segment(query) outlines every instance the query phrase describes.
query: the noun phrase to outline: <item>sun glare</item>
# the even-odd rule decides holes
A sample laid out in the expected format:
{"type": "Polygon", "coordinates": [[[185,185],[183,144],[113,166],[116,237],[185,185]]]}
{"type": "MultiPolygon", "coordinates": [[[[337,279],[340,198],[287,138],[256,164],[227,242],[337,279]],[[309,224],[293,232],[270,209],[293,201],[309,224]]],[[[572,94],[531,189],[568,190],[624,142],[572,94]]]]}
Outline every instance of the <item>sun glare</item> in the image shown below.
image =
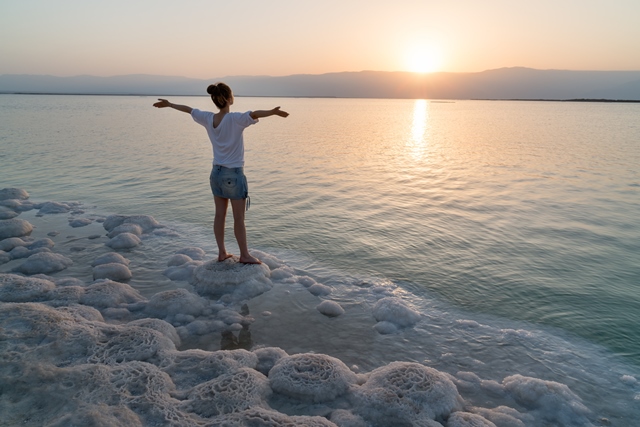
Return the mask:
{"type": "Polygon", "coordinates": [[[406,56],[406,62],[408,71],[420,73],[427,73],[439,71],[442,65],[442,60],[440,52],[436,48],[415,47],[408,50],[406,56]]]}

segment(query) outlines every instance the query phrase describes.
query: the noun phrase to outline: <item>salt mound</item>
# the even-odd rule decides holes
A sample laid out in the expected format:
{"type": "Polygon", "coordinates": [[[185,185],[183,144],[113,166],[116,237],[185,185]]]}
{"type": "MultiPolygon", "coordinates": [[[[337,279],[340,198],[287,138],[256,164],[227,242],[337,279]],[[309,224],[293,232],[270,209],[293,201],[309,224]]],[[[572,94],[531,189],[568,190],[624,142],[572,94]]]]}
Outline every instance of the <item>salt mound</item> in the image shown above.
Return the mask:
{"type": "Polygon", "coordinates": [[[380,322],[387,321],[395,324],[401,327],[406,327],[415,325],[421,318],[420,314],[409,307],[400,299],[396,297],[386,297],[379,300],[374,306],[372,312],[376,320],[380,322]]]}
{"type": "Polygon", "coordinates": [[[73,208],[69,204],[57,202],[47,202],[42,205],[39,211],[40,214],[49,214],[68,213],[73,208]]]}
{"type": "Polygon", "coordinates": [[[461,400],[455,385],[446,375],[436,370],[417,363],[403,362],[393,362],[388,365],[372,371],[367,381],[359,388],[354,391],[354,410],[365,418],[374,421],[378,424],[413,423],[446,418],[451,412],[458,408],[461,400]]]}
{"type": "Polygon", "coordinates": [[[0,206],[0,220],[5,220],[14,218],[19,215],[19,213],[12,209],[2,206],[0,206]]]}
{"type": "Polygon", "coordinates": [[[176,385],[180,388],[190,388],[206,381],[216,378],[221,375],[229,373],[244,367],[251,368],[255,367],[257,357],[253,359],[249,357],[243,358],[236,355],[231,351],[222,351],[210,352],[198,349],[192,349],[183,351],[169,352],[160,363],[161,369],[170,375],[176,385]]]}
{"type": "Polygon", "coordinates": [[[0,241],[0,250],[8,252],[15,248],[16,247],[28,246],[28,243],[22,240],[21,238],[17,237],[11,237],[13,238],[8,238],[0,241]]]}
{"type": "Polygon", "coordinates": [[[183,254],[173,254],[175,255],[171,256],[167,263],[167,266],[170,267],[175,266],[179,266],[191,261],[193,261],[193,259],[187,255],[183,254]]]}
{"type": "Polygon", "coordinates": [[[110,232],[118,226],[122,224],[127,217],[123,215],[110,215],[105,219],[103,223],[103,227],[109,232],[110,232]]]}
{"type": "Polygon", "coordinates": [[[179,314],[198,316],[202,313],[206,306],[205,301],[201,297],[181,288],[157,293],[150,298],[145,310],[147,314],[154,317],[163,319],[172,317],[179,314]]]}
{"type": "Polygon", "coordinates": [[[514,375],[505,378],[502,382],[505,388],[518,403],[529,409],[540,410],[537,417],[554,424],[565,425],[588,425],[588,416],[591,412],[582,403],[581,399],[570,390],[568,386],[560,383],[519,375],[514,375]]]}
{"type": "Polygon", "coordinates": [[[148,328],[153,329],[161,333],[172,341],[177,348],[181,343],[179,336],[175,328],[169,323],[165,321],[159,319],[147,318],[137,320],[127,323],[128,326],[133,326],[144,327],[148,328]]]}
{"type": "Polygon", "coordinates": [[[80,299],[80,303],[99,308],[106,308],[117,307],[123,304],[130,304],[145,301],[138,291],[126,284],[121,283],[108,280],[100,280],[95,283],[85,288],[85,292],[80,299]]]}
{"type": "Polygon", "coordinates": [[[187,247],[189,248],[184,248],[176,252],[176,254],[179,254],[186,255],[192,259],[195,260],[204,260],[206,253],[203,249],[196,247],[187,247]]]}
{"type": "Polygon", "coordinates": [[[131,223],[123,223],[112,230],[106,235],[110,238],[113,238],[118,235],[124,233],[130,233],[135,235],[139,237],[143,234],[143,230],[141,226],[131,223]]]}
{"type": "Polygon", "coordinates": [[[344,309],[336,302],[332,301],[325,300],[316,307],[319,312],[329,317],[336,317],[341,315],[345,313],[344,309]]]}
{"type": "Polygon", "coordinates": [[[46,299],[49,292],[55,289],[55,285],[51,281],[35,278],[30,278],[12,274],[0,274],[0,301],[7,302],[25,302],[40,301],[46,299]]]}
{"type": "Polygon", "coordinates": [[[26,274],[49,274],[64,270],[73,264],[72,260],[62,255],[49,252],[40,252],[29,256],[25,262],[16,268],[15,267],[14,271],[26,274]]]}
{"type": "Polygon", "coordinates": [[[447,421],[447,427],[497,427],[494,423],[486,419],[479,415],[466,412],[454,412],[447,421]]]}
{"type": "Polygon", "coordinates": [[[0,265],[8,262],[12,259],[10,255],[7,253],[1,250],[0,251],[0,265]]]}
{"type": "Polygon", "coordinates": [[[273,390],[282,394],[305,401],[309,401],[317,403],[330,401],[347,392],[350,386],[356,383],[358,377],[341,361],[328,355],[307,353],[284,357],[278,361],[269,373],[269,379],[273,390]]]}
{"type": "Polygon", "coordinates": [[[107,241],[106,245],[116,250],[121,249],[130,249],[135,247],[139,245],[141,241],[137,236],[131,233],[125,232],[117,235],[108,242],[107,241]]]}
{"type": "Polygon", "coordinates": [[[125,258],[120,254],[113,252],[112,252],[102,255],[95,259],[91,265],[94,267],[102,264],[119,263],[128,266],[130,261],[125,258]]]}
{"type": "Polygon", "coordinates": [[[76,228],[82,227],[90,225],[93,221],[93,220],[86,218],[79,218],[81,219],[77,219],[71,220],[69,222],[69,226],[76,228]]]}
{"type": "Polygon", "coordinates": [[[205,263],[195,268],[191,279],[191,283],[199,294],[204,295],[218,296],[226,294],[231,294],[233,299],[237,301],[252,298],[265,292],[271,289],[272,284],[269,278],[269,268],[263,264],[242,264],[238,262],[236,256],[221,262],[214,260],[205,263]]]}
{"type": "Polygon", "coordinates": [[[35,241],[31,243],[27,246],[30,250],[34,250],[40,248],[50,248],[48,249],[54,248],[55,244],[51,239],[47,238],[43,238],[35,241]]]}
{"type": "Polygon", "coordinates": [[[126,265],[119,263],[109,263],[107,264],[101,264],[93,267],[93,276],[94,280],[101,279],[110,279],[116,281],[123,281],[131,279],[132,273],[126,265]]]}
{"type": "MultiPolygon", "coordinates": [[[[162,273],[172,281],[191,281],[194,270],[203,263],[199,261],[189,261],[176,266],[170,266],[162,273]]],[[[186,255],[174,255],[177,256],[183,256],[187,258],[186,255]]]]}
{"type": "Polygon", "coordinates": [[[0,220],[0,240],[15,237],[20,237],[29,235],[33,231],[33,227],[28,221],[16,218],[12,218],[14,219],[0,220]]]}
{"type": "Polygon", "coordinates": [[[288,355],[285,351],[279,348],[275,347],[266,347],[257,349],[253,352],[258,358],[256,369],[265,375],[268,375],[269,372],[278,361],[284,357],[287,357],[288,355]]]}
{"type": "Polygon", "coordinates": [[[0,190],[0,200],[12,199],[25,200],[29,198],[29,194],[25,190],[16,188],[4,188],[0,190]]]}
{"type": "Polygon", "coordinates": [[[123,215],[111,215],[107,217],[103,223],[103,227],[109,232],[113,231],[117,227],[123,224],[134,224],[140,226],[142,229],[143,233],[147,233],[161,226],[152,216],[146,215],[125,216],[123,215]]]}
{"type": "Polygon", "coordinates": [[[209,417],[237,412],[258,407],[268,407],[266,400],[270,397],[272,392],[267,378],[262,374],[250,368],[241,368],[234,372],[222,375],[214,379],[198,385],[191,390],[188,395],[188,401],[184,404],[188,411],[192,411],[203,417],[209,417]]]}

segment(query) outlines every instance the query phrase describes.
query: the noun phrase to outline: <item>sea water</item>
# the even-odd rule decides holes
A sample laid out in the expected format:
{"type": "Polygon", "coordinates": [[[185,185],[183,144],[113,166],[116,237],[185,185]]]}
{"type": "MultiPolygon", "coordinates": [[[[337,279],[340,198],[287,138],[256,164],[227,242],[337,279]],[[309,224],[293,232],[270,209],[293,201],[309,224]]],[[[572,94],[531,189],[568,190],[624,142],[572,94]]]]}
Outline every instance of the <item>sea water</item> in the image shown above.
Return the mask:
{"type": "MultiPolygon", "coordinates": [[[[617,425],[632,425],[640,411],[636,378],[640,373],[640,256],[640,104],[532,102],[257,98],[238,98],[234,110],[267,109],[279,105],[291,114],[287,119],[268,117],[245,131],[246,167],[252,204],[246,218],[250,246],[309,280],[330,287],[331,295],[313,295],[302,286],[277,286],[247,304],[256,319],[251,326],[252,344],[279,347],[290,353],[318,352],[336,357],[363,373],[394,361],[416,361],[456,376],[459,390],[470,372],[483,380],[496,381],[518,374],[567,384],[593,412],[593,419],[605,418],[617,425]],[[371,312],[383,296],[398,298],[422,316],[420,323],[382,335],[371,312]],[[330,319],[313,309],[323,297],[341,304],[346,314],[330,319]]],[[[214,258],[216,251],[211,228],[213,205],[207,180],[211,165],[211,149],[205,130],[181,112],[153,109],[151,97],[1,95],[0,100],[0,187],[26,188],[33,200],[79,201],[94,214],[151,215],[177,232],[174,240],[165,246],[147,246],[138,256],[131,285],[149,299],[157,292],[186,286],[162,275],[168,256],[181,246],[199,246],[214,258]]],[[[64,230],[55,244],[71,250],[76,232],[65,229],[67,218],[26,212],[19,216],[39,224],[39,231],[64,230]]],[[[70,275],[90,282],[90,255],[60,275],[70,275]]],[[[171,102],[212,110],[207,97],[171,98],[171,102]]],[[[185,343],[186,347],[218,350],[222,343],[208,338],[185,343]]],[[[469,392],[468,399],[481,406],[489,397],[469,392]]],[[[19,262],[13,261],[0,267],[6,273],[19,262]]],[[[235,251],[229,224],[227,238],[235,251]]]]}

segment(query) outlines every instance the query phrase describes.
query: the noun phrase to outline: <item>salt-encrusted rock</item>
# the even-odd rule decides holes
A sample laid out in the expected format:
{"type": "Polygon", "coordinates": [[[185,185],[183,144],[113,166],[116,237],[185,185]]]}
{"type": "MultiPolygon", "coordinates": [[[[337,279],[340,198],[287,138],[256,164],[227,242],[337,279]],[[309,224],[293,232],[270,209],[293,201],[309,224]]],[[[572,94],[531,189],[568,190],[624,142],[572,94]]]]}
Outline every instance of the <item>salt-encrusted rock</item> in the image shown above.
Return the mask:
{"type": "Polygon", "coordinates": [[[93,276],[94,280],[101,279],[108,279],[116,281],[125,281],[131,279],[132,274],[128,267],[121,263],[108,263],[106,264],[101,264],[93,267],[93,276]]]}
{"type": "Polygon", "coordinates": [[[324,296],[329,295],[332,291],[331,287],[318,283],[316,283],[308,287],[309,292],[314,295],[317,296],[324,296]]]}
{"type": "Polygon", "coordinates": [[[27,246],[29,250],[34,250],[40,248],[47,248],[52,249],[55,245],[55,244],[51,239],[47,238],[43,238],[41,239],[36,240],[33,242],[28,244],[28,246],[27,246]]]}
{"type": "Polygon", "coordinates": [[[32,275],[33,274],[49,274],[64,270],[73,264],[72,260],[60,254],[49,252],[40,252],[28,257],[26,261],[15,269],[16,272],[32,275]]]}
{"type": "Polygon", "coordinates": [[[146,215],[135,215],[127,217],[123,222],[125,224],[134,224],[138,225],[142,228],[144,233],[147,233],[161,226],[152,216],[146,215]]]}
{"type": "Polygon", "coordinates": [[[145,318],[129,322],[127,325],[132,326],[144,327],[156,330],[172,340],[176,347],[180,345],[181,341],[177,332],[174,326],[165,321],[160,319],[150,318],[145,318]]]}
{"type": "Polygon", "coordinates": [[[124,223],[112,229],[108,234],[108,238],[113,238],[118,235],[124,233],[130,233],[135,235],[139,237],[143,234],[143,230],[141,226],[131,223],[124,223]]]}
{"type": "Polygon", "coordinates": [[[191,261],[193,261],[193,259],[187,255],[183,254],[175,254],[170,257],[166,265],[170,267],[175,266],[179,266],[191,261]]]}
{"type": "Polygon", "coordinates": [[[80,303],[99,308],[104,308],[117,307],[123,304],[131,304],[146,301],[138,291],[134,289],[129,285],[109,280],[98,280],[93,284],[85,288],[85,292],[80,301],[80,303]]]}
{"type": "Polygon", "coordinates": [[[252,298],[265,292],[272,288],[272,284],[269,278],[269,268],[263,264],[243,264],[239,263],[237,257],[233,257],[221,262],[214,259],[195,268],[191,281],[196,291],[201,295],[219,296],[226,294],[230,294],[233,299],[237,301],[252,298]]]}
{"type": "Polygon", "coordinates": [[[520,375],[515,375],[504,378],[502,382],[506,390],[514,399],[517,403],[528,409],[543,411],[545,420],[551,425],[560,425],[565,424],[567,420],[571,420],[574,425],[589,425],[588,418],[590,414],[590,410],[584,406],[581,399],[564,384],[520,375]]]}
{"type": "Polygon", "coordinates": [[[202,313],[206,306],[205,301],[200,297],[182,288],[157,293],[151,297],[145,309],[146,313],[151,316],[163,319],[169,316],[174,316],[178,314],[183,314],[197,316],[202,313]]]}
{"type": "Polygon", "coordinates": [[[191,281],[193,276],[195,269],[203,263],[199,261],[189,261],[180,265],[168,267],[163,273],[168,278],[173,281],[191,281]]]}
{"type": "Polygon", "coordinates": [[[396,297],[387,297],[379,300],[374,306],[372,311],[375,319],[380,322],[385,321],[393,323],[400,327],[406,327],[415,325],[421,318],[420,313],[410,308],[400,299],[396,297]]]}
{"type": "Polygon", "coordinates": [[[11,256],[7,253],[4,251],[0,250],[0,265],[8,262],[11,260],[11,256]]]}
{"type": "Polygon", "coordinates": [[[192,259],[195,260],[204,260],[206,253],[204,250],[198,247],[187,247],[189,248],[184,248],[176,252],[176,254],[182,254],[186,255],[192,259]]]}
{"type": "Polygon", "coordinates": [[[336,317],[341,315],[345,313],[344,309],[337,303],[333,301],[325,300],[316,307],[319,312],[329,317],[336,317]]]}
{"type": "Polygon", "coordinates": [[[115,250],[122,249],[130,249],[135,247],[139,245],[141,241],[136,235],[129,233],[125,232],[117,235],[105,244],[115,250]]]}
{"type": "Polygon", "coordinates": [[[253,352],[258,358],[258,362],[256,368],[257,370],[267,376],[269,372],[278,361],[284,357],[287,357],[288,355],[285,351],[279,348],[275,347],[265,347],[254,350],[253,352]]]}
{"type": "Polygon", "coordinates": [[[3,206],[0,206],[0,220],[5,220],[9,219],[14,218],[19,215],[19,213],[13,210],[3,206]]]}
{"type": "Polygon", "coordinates": [[[422,425],[428,420],[447,418],[450,413],[461,408],[462,401],[454,384],[444,373],[417,363],[405,362],[394,362],[372,371],[366,382],[360,387],[354,391],[354,411],[366,419],[384,425],[405,424],[422,425]]]}
{"type": "Polygon", "coordinates": [[[130,261],[121,255],[115,252],[111,252],[100,256],[93,261],[92,266],[94,267],[102,264],[119,263],[128,266],[130,261]]]}
{"type": "Polygon", "coordinates": [[[127,217],[123,215],[110,215],[105,219],[103,223],[103,227],[109,232],[110,232],[118,226],[122,224],[127,217]]]}
{"type": "Polygon", "coordinates": [[[57,202],[47,202],[40,208],[39,213],[42,214],[51,214],[66,213],[70,212],[72,208],[69,204],[57,202]]]}
{"type": "Polygon", "coordinates": [[[241,368],[236,371],[223,375],[194,387],[188,394],[187,408],[201,416],[207,418],[223,414],[234,413],[256,407],[266,407],[268,399],[272,393],[268,379],[262,374],[250,368],[241,368]]]}
{"type": "Polygon", "coordinates": [[[93,221],[93,220],[86,218],[78,218],[80,219],[69,220],[69,225],[74,228],[77,228],[86,226],[90,225],[93,221]]]}
{"type": "Polygon", "coordinates": [[[25,190],[16,188],[4,188],[0,190],[0,200],[12,199],[25,200],[29,198],[29,194],[25,190]]]}
{"type": "Polygon", "coordinates": [[[0,274],[0,301],[5,302],[25,302],[40,301],[48,299],[48,294],[55,288],[55,284],[47,280],[22,276],[13,274],[0,274]]]}
{"type": "Polygon", "coordinates": [[[6,252],[10,252],[12,250],[16,247],[21,247],[30,245],[28,244],[30,243],[23,241],[21,238],[15,237],[11,238],[8,238],[0,241],[0,250],[2,250],[6,252]]]}
{"type": "Polygon", "coordinates": [[[306,353],[281,358],[269,372],[269,380],[273,390],[284,395],[306,401],[317,403],[330,401],[346,393],[350,386],[357,382],[357,377],[344,363],[337,359],[326,355],[306,353]]]}
{"type": "Polygon", "coordinates": [[[0,221],[0,240],[15,237],[21,237],[29,235],[33,231],[33,227],[28,221],[16,218],[11,219],[3,220],[0,221]]]}

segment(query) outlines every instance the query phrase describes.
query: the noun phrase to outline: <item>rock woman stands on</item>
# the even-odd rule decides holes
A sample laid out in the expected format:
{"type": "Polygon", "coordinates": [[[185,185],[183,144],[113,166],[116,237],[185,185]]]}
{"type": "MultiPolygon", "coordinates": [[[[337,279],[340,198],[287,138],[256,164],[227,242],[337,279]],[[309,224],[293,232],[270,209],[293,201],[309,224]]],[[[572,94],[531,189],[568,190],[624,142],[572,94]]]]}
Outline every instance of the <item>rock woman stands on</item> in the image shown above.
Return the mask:
{"type": "Polygon", "coordinates": [[[248,190],[247,180],[244,174],[244,149],[243,132],[245,128],[258,122],[259,118],[274,116],[287,117],[288,113],[276,107],[271,110],[248,111],[244,113],[230,112],[230,107],[234,102],[233,94],[229,86],[223,83],[208,85],[207,92],[218,109],[218,113],[203,111],[183,105],[174,104],[165,99],[159,99],[153,106],[159,108],[169,107],[190,114],[194,121],[205,127],[213,147],[213,167],[210,177],[210,184],[214,197],[215,204],[214,233],[219,250],[218,261],[222,261],[232,256],[226,249],[224,241],[225,220],[229,201],[231,201],[234,221],[234,232],[240,251],[240,263],[256,264],[261,263],[258,259],[249,254],[247,242],[245,222],[245,210],[247,206],[248,190]]]}

